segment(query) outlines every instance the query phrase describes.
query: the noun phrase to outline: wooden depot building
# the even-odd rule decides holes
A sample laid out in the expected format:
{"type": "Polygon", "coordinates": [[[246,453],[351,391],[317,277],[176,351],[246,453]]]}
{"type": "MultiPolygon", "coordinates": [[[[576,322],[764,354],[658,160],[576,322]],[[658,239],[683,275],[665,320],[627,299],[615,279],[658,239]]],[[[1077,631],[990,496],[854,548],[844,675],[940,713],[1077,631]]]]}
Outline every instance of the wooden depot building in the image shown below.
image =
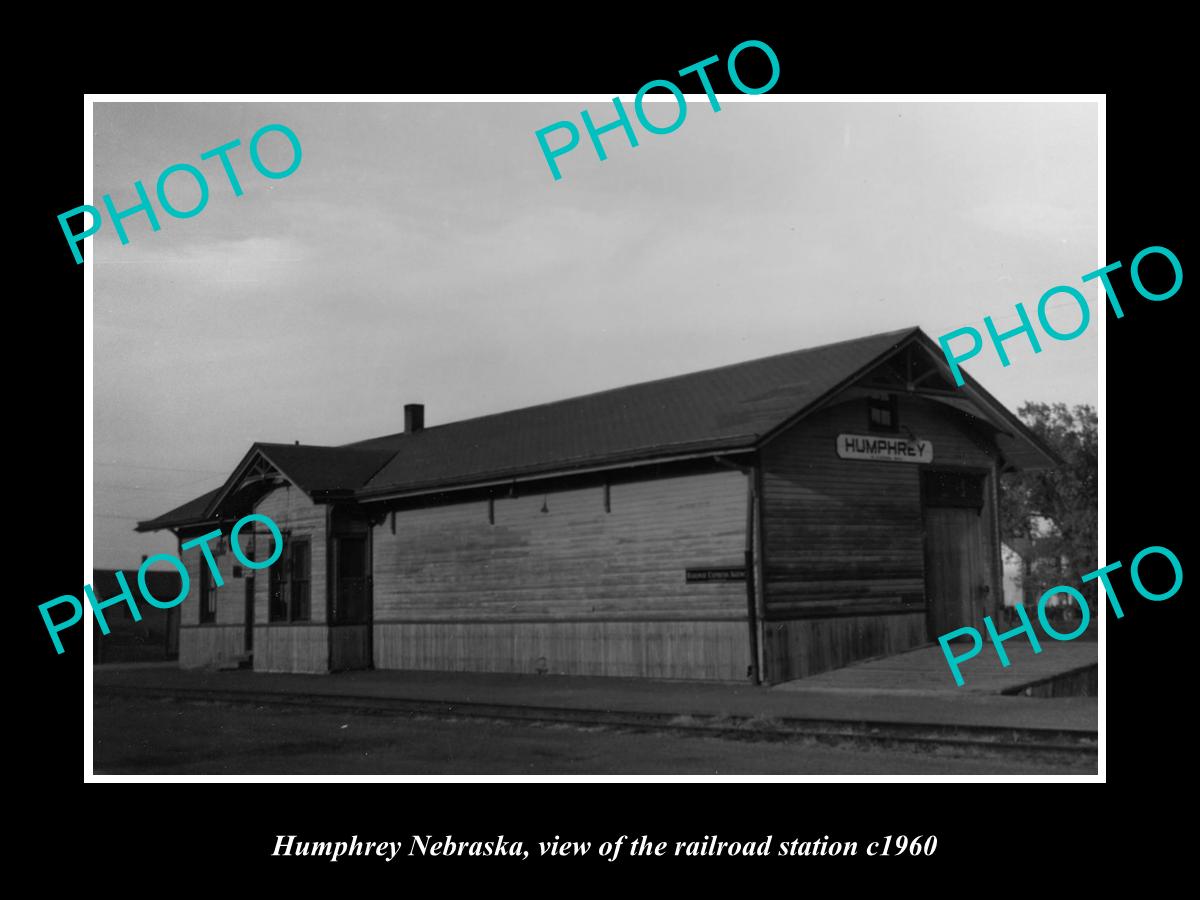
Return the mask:
{"type": "MultiPolygon", "coordinates": [[[[956,389],[939,347],[915,327],[428,428],[420,405],[405,406],[404,432],[338,446],[254,443],[222,487],[137,527],[141,531],[171,529],[181,542],[232,523],[251,511],[268,515],[284,532],[283,556],[259,574],[240,566],[227,546],[214,546],[224,585],[217,587],[197,548],[181,553],[193,582],[181,611],[179,662],[184,667],[248,664],[261,671],[318,672],[360,668],[549,673],[780,682],[911,648],[997,612],[1003,601],[996,485],[1001,472],[1057,465],[1058,459],[1019,420],[969,377],[956,389]]],[[[250,558],[269,556],[271,536],[244,530],[240,537],[250,558]]]]}

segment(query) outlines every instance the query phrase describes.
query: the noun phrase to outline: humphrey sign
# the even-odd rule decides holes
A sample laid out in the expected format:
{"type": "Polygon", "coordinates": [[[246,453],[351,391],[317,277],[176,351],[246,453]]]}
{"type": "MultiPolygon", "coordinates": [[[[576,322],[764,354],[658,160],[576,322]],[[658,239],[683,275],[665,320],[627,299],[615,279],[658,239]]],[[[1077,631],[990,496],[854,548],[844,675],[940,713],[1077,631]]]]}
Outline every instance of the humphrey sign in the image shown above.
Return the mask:
{"type": "Polygon", "coordinates": [[[840,458],[847,459],[917,463],[929,463],[933,461],[933,447],[930,441],[911,439],[882,437],[878,435],[866,435],[840,434],[837,439],[837,453],[840,458]]]}

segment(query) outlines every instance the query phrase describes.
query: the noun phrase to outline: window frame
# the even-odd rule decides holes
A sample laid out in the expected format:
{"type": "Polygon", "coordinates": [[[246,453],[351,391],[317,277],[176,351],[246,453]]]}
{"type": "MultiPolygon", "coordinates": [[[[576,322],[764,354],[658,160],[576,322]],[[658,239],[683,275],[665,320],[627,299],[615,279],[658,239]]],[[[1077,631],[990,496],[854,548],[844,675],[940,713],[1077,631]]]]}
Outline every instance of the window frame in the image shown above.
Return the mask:
{"type": "Polygon", "coordinates": [[[199,625],[216,624],[217,602],[217,588],[213,583],[211,570],[206,559],[202,559],[199,568],[199,625]]]}
{"type": "Polygon", "coordinates": [[[869,431],[884,433],[898,433],[900,429],[898,410],[898,398],[896,394],[888,393],[885,399],[870,395],[866,398],[867,412],[867,426],[869,431]],[[873,418],[876,411],[884,412],[890,420],[890,424],[877,423],[873,418]]]}
{"type": "Polygon", "coordinates": [[[288,622],[311,622],[311,573],[312,569],[311,540],[308,535],[291,539],[291,548],[288,554],[288,590],[287,594],[288,614],[288,622]],[[303,577],[298,579],[295,569],[296,547],[303,547],[303,577]],[[304,607],[304,616],[299,615],[298,611],[302,600],[304,607]]]}
{"type": "Polygon", "coordinates": [[[284,545],[279,559],[270,567],[268,581],[268,603],[267,616],[268,624],[286,624],[312,621],[312,541],[309,535],[295,536],[285,531],[282,536],[284,545]],[[303,565],[298,573],[296,566],[296,547],[303,547],[303,565]]]}

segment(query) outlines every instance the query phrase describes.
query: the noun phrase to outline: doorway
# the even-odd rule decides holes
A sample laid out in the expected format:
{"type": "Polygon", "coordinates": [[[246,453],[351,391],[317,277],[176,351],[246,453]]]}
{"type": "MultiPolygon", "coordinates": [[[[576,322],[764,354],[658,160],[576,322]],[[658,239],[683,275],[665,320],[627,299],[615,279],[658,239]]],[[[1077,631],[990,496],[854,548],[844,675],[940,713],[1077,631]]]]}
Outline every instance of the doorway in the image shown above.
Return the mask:
{"type": "Polygon", "coordinates": [[[929,636],[932,641],[946,633],[965,626],[979,628],[983,617],[988,614],[988,601],[991,593],[990,528],[985,514],[987,473],[964,471],[927,470],[922,472],[922,493],[925,533],[925,573],[929,636]]]}
{"type": "Polygon", "coordinates": [[[369,543],[366,534],[337,535],[333,542],[333,574],[330,640],[330,669],[335,670],[370,668],[372,655],[371,640],[371,589],[369,543]]]}

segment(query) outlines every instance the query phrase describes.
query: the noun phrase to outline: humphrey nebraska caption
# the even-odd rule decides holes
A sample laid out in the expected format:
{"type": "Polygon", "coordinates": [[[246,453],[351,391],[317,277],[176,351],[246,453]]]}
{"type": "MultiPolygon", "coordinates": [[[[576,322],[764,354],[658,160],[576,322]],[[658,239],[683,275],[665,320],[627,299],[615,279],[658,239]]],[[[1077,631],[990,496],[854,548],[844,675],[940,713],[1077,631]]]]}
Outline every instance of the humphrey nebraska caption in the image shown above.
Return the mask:
{"type": "MultiPolygon", "coordinates": [[[[327,842],[299,840],[296,835],[278,835],[273,856],[298,856],[327,857],[335,863],[341,856],[379,856],[390,862],[405,851],[404,841],[360,841],[355,834],[350,841],[327,842]]],[[[511,856],[525,859],[529,854],[520,841],[507,841],[502,834],[493,841],[456,841],[448,836],[443,839],[435,839],[431,836],[414,835],[406,856],[511,856]]]]}
{"type": "MultiPolygon", "coordinates": [[[[560,857],[588,855],[595,845],[597,854],[612,861],[623,854],[629,856],[853,856],[858,854],[858,842],[830,841],[828,836],[812,841],[782,841],[772,854],[774,836],[768,836],[761,843],[720,841],[716,835],[705,835],[703,841],[675,841],[672,854],[670,841],[655,842],[645,835],[631,840],[627,834],[616,839],[596,844],[586,841],[566,841],[556,836],[554,840],[537,842],[538,855],[560,857]]],[[[272,856],[324,857],[335,863],[341,857],[378,856],[390,862],[399,855],[445,857],[488,856],[506,856],[526,859],[530,856],[522,841],[508,841],[501,835],[494,840],[480,841],[458,841],[449,836],[442,838],[414,835],[406,853],[404,841],[360,841],[356,835],[349,841],[325,842],[300,840],[296,835],[278,835],[272,856]]],[[[870,842],[866,851],[868,856],[909,855],[934,855],[937,842],[936,836],[911,838],[889,835],[883,840],[870,842]]]]}

